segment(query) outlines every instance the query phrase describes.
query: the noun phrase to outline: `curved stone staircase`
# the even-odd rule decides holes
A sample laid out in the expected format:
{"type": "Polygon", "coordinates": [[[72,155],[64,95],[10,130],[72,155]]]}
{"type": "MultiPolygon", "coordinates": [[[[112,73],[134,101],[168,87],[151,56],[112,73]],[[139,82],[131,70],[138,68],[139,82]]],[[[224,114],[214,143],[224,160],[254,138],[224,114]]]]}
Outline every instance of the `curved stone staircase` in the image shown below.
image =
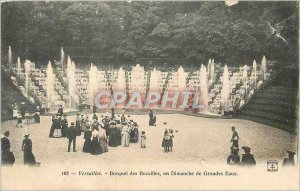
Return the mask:
{"type": "Polygon", "coordinates": [[[282,129],[288,131],[292,133],[297,133],[298,125],[298,96],[299,90],[298,86],[299,82],[299,75],[298,70],[294,69],[283,69],[276,74],[266,85],[258,91],[255,95],[238,113],[237,117],[240,118],[254,121],[265,124],[282,129]]]}
{"type": "Polygon", "coordinates": [[[6,72],[2,72],[1,75],[1,121],[12,119],[12,105],[15,101],[20,107],[20,103],[23,102],[25,102],[26,106],[26,110],[31,113],[35,111],[36,106],[24,96],[18,88],[14,85],[9,77],[4,73],[6,72]]]}

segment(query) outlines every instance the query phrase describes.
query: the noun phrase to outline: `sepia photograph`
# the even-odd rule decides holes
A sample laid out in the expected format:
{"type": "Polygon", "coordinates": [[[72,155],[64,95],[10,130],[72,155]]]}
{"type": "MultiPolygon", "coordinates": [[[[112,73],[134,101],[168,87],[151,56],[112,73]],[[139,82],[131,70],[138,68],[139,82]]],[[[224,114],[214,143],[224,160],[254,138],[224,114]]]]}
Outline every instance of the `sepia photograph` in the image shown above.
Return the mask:
{"type": "Polygon", "coordinates": [[[11,1],[1,2],[1,157],[0,190],[299,190],[299,1],[241,1],[235,0],[213,1],[57,1],[11,1]]]}

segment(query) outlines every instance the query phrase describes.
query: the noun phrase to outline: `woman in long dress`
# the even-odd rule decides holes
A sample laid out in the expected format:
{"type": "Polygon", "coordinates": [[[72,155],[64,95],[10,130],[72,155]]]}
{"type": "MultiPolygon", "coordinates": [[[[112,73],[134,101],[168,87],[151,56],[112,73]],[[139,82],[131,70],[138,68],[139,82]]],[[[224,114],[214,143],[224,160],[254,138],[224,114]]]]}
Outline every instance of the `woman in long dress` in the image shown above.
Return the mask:
{"type": "Polygon", "coordinates": [[[24,153],[23,158],[24,156],[24,164],[27,165],[31,166],[33,165],[37,165],[36,160],[32,152],[32,142],[30,138],[29,140],[29,134],[25,134],[25,139],[23,141],[22,146],[22,150],[24,153]]]}
{"type": "Polygon", "coordinates": [[[117,125],[115,129],[116,133],[116,137],[117,143],[118,146],[122,144],[121,143],[122,136],[121,132],[123,125],[117,125]]]}
{"type": "Polygon", "coordinates": [[[137,122],[133,122],[131,127],[130,130],[130,143],[137,143],[139,138],[139,132],[137,127],[138,127],[136,123],[137,122]]]}
{"type": "Polygon", "coordinates": [[[81,123],[81,130],[82,132],[86,131],[87,128],[86,128],[88,120],[87,122],[87,118],[82,118],[81,123]]]}
{"type": "Polygon", "coordinates": [[[118,146],[117,141],[116,129],[114,125],[112,125],[110,126],[109,135],[108,133],[109,138],[108,145],[112,147],[116,147],[118,146]]]}
{"type": "Polygon", "coordinates": [[[92,133],[92,137],[91,150],[91,154],[96,155],[98,155],[102,153],[102,152],[99,141],[99,128],[97,127],[95,127],[92,133]]]}
{"type": "Polygon", "coordinates": [[[106,133],[105,129],[104,129],[100,127],[99,132],[99,141],[102,152],[108,152],[107,139],[106,133]]]}
{"type": "Polygon", "coordinates": [[[64,115],[62,121],[61,119],[61,123],[62,131],[61,129],[62,133],[62,137],[67,137],[68,123],[68,121],[66,115],[64,115]]]}
{"type": "Polygon", "coordinates": [[[126,125],[124,125],[122,129],[121,136],[122,134],[122,139],[121,143],[122,147],[129,147],[129,132],[130,130],[128,126],[126,125]]]}
{"type": "Polygon", "coordinates": [[[88,128],[87,126],[87,129],[84,134],[84,138],[85,140],[83,148],[83,152],[88,153],[90,153],[92,149],[92,143],[91,139],[92,135],[92,131],[89,126],[88,128]]]}
{"type": "Polygon", "coordinates": [[[153,119],[154,115],[152,110],[150,110],[149,113],[149,126],[154,126],[153,119]]]}

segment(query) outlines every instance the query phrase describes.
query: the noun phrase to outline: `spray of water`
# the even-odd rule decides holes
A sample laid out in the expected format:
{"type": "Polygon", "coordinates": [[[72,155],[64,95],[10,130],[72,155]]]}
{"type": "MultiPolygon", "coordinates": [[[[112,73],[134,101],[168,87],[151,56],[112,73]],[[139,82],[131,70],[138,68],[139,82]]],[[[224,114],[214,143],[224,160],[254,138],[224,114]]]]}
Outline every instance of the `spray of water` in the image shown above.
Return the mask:
{"type": "Polygon", "coordinates": [[[222,81],[223,83],[221,93],[221,98],[222,104],[224,111],[227,111],[228,110],[229,94],[229,75],[227,65],[225,65],[223,75],[222,81]]]}
{"type": "Polygon", "coordinates": [[[55,91],[54,86],[55,81],[55,77],[53,71],[52,65],[50,61],[49,60],[47,67],[47,76],[46,80],[47,90],[47,98],[48,108],[50,108],[50,109],[54,106],[54,102],[52,98],[53,95],[55,91]]]}
{"type": "Polygon", "coordinates": [[[208,109],[208,91],[207,80],[208,82],[207,76],[207,72],[206,68],[202,63],[200,71],[200,93],[202,94],[200,94],[202,101],[202,105],[204,106],[204,110],[203,108],[202,112],[206,112],[208,109]]]}

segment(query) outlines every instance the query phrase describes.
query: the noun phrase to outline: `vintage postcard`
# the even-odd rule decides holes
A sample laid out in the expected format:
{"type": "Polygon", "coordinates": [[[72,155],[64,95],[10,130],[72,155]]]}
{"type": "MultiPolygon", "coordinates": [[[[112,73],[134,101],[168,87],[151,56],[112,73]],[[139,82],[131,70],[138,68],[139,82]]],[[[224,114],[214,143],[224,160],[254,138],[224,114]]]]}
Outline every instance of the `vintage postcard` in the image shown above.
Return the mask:
{"type": "Polygon", "coordinates": [[[299,190],[299,1],[131,1],[51,1],[7,1],[1,3],[1,179],[0,190],[299,190]]]}

